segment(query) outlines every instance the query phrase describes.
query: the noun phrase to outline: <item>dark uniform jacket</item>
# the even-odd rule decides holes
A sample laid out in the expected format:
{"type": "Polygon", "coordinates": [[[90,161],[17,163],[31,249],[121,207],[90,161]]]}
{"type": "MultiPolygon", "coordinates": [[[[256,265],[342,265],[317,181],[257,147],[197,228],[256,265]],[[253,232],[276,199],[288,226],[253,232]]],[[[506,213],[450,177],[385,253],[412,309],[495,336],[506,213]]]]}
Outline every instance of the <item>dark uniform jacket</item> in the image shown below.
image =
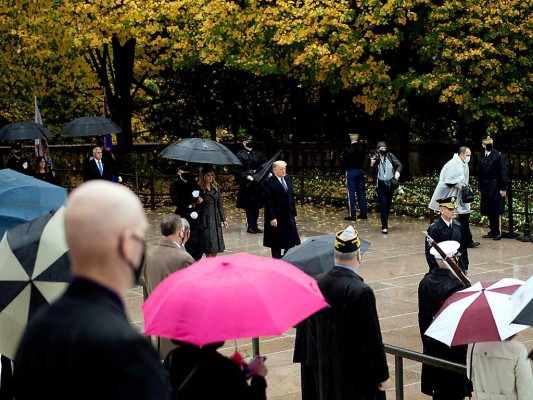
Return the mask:
{"type": "Polygon", "coordinates": [[[251,175],[262,166],[262,157],[261,153],[254,150],[250,151],[243,149],[236,154],[237,158],[241,161],[242,165],[236,167],[234,171],[239,188],[238,187],[236,208],[247,209],[259,209],[263,207],[262,190],[261,183],[256,181],[251,181],[247,179],[247,175],[251,175]]]}
{"type": "MultiPolygon", "coordinates": [[[[461,226],[458,221],[453,220],[450,228],[440,216],[427,230],[429,236],[435,240],[437,244],[443,241],[453,240],[460,243],[458,262],[458,266],[464,271],[468,270],[469,262],[467,249],[467,245],[464,238],[462,236],[462,231],[461,226]]],[[[428,265],[430,270],[439,268],[439,267],[435,258],[430,252],[431,246],[425,239],[425,253],[428,265]]]]}
{"type": "MultiPolygon", "coordinates": [[[[466,345],[448,347],[448,346],[423,334],[428,328],[442,305],[449,296],[459,290],[464,289],[463,285],[448,269],[438,268],[427,273],[419,284],[418,291],[419,312],[418,316],[420,333],[423,345],[423,353],[432,356],[462,364],[466,364],[466,345]]],[[[421,390],[425,395],[432,396],[435,390],[439,393],[441,398],[458,399],[470,395],[472,389],[470,382],[465,375],[422,364],[421,390]]]]}
{"type": "Polygon", "coordinates": [[[116,294],[93,282],[77,278],[59,300],[35,316],[30,322],[19,347],[15,360],[15,397],[19,400],[49,399],[62,400],[126,399],[149,400],[168,400],[170,395],[162,366],[152,345],[129,325],[122,302],[116,294]]]}
{"type": "Polygon", "coordinates": [[[164,363],[170,375],[171,386],[174,391],[174,398],[182,400],[202,400],[221,399],[244,400],[266,400],[266,380],[260,376],[253,376],[249,386],[244,373],[236,362],[220,354],[209,346],[201,348],[188,344],[182,344],[168,355],[164,363]]]}
{"type": "Polygon", "coordinates": [[[17,159],[17,158],[13,156],[8,160],[6,164],[6,168],[11,169],[17,172],[28,175],[33,175],[33,170],[31,165],[27,158],[23,156],[17,159]]]}
{"type": "Polygon", "coordinates": [[[263,194],[265,205],[264,239],[263,244],[266,247],[284,249],[289,249],[301,243],[298,233],[295,218],[297,214],[294,197],[292,181],[288,175],[284,177],[288,189],[287,193],[284,189],[277,176],[274,174],[266,179],[263,185],[263,194]],[[270,221],[276,218],[278,226],[276,228],[271,226],[270,221]]]}
{"type": "Polygon", "coordinates": [[[355,143],[351,143],[349,147],[343,152],[342,162],[344,169],[348,170],[353,169],[363,169],[366,156],[364,150],[364,146],[360,141],[355,143]]]}
{"type": "Polygon", "coordinates": [[[501,197],[499,191],[506,191],[509,185],[505,163],[500,153],[493,148],[487,158],[482,151],[479,164],[478,185],[480,192],[480,211],[482,215],[500,215],[504,213],[505,198],[501,197]]]}
{"type": "Polygon", "coordinates": [[[355,272],[343,267],[336,266],[327,272],[317,277],[318,286],[330,306],[316,313],[311,319],[311,333],[318,349],[318,374],[320,398],[331,400],[357,400],[384,399],[386,394],[378,389],[378,384],[389,379],[389,374],[376,307],[374,292],[355,272]]]}
{"type": "Polygon", "coordinates": [[[201,221],[202,205],[196,204],[197,198],[193,196],[193,191],[200,190],[199,185],[191,178],[184,182],[180,177],[172,182],[169,187],[169,192],[171,200],[176,207],[175,213],[188,220],[190,227],[190,237],[185,246],[186,250],[195,260],[199,260],[205,251],[204,229],[201,221]],[[198,214],[195,219],[193,213],[198,214]]]}

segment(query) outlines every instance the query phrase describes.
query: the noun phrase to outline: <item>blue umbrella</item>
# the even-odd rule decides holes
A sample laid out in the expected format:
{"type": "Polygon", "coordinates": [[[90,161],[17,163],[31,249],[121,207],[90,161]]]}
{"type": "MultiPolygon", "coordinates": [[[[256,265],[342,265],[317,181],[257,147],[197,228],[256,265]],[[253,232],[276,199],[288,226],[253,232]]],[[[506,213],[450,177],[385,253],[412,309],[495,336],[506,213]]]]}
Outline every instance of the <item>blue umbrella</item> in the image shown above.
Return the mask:
{"type": "Polygon", "coordinates": [[[20,173],[9,169],[2,169],[0,173],[0,238],[6,230],[36,218],[51,211],[56,210],[64,204],[67,198],[67,193],[66,189],[20,173]]]}

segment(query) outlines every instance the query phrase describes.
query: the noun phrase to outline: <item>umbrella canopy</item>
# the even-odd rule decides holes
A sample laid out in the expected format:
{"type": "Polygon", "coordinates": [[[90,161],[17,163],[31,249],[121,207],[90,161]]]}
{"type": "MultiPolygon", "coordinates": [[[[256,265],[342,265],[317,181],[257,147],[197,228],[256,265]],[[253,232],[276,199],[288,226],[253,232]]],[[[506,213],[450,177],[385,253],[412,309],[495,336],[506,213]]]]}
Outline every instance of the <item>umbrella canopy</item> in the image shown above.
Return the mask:
{"type": "Polygon", "coordinates": [[[283,151],[278,151],[275,155],[263,164],[262,165],[253,175],[254,181],[259,182],[263,181],[269,174],[271,171],[273,163],[278,160],[282,152],[283,151]]]}
{"type": "Polygon", "coordinates": [[[511,297],[513,308],[513,323],[526,325],[533,326],[533,276],[531,276],[511,297]]]}
{"type": "Polygon", "coordinates": [[[280,334],[315,312],[327,306],[315,280],[291,265],[281,260],[242,253],[212,258],[205,258],[188,267],[172,274],[160,283],[148,298],[143,307],[146,334],[176,339],[200,346],[225,340],[280,334]]]}
{"type": "Polygon", "coordinates": [[[12,140],[33,139],[37,139],[45,137],[51,137],[55,135],[44,126],[40,124],[33,122],[15,122],[7,125],[0,129],[0,141],[12,140]]]}
{"type": "Polygon", "coordinates": [[[160,154],[161,157],[169,159],[179,160],[187,162],[220,165],[241,165],[241,163],[235,155],[225,146],[217,142],[208,139],[200,138],[189,138],[182,139],[166,147],[160,154]]]}
{"type": "Polygon", "coordinates": [[[49,304],[62,294],[71,278],[70,269],[63,227],[63,221],[64,207],[53,213],[49,213],[34,220],[18,226],[7,231],[0,242],[0,353],[13,360],[20,339],[28,321],[36,311],[44,305],[49,304]]]}
{"type": "Polygon", "coordinates": [[[470,287],[452,294],[444,303],[426,333],[424,334],[450,346],[472,343],[492,341],[501,341],[527,328],[525,325],[511,324],[512,308],[511,295],[522,285],[523,281],[510,278],[505,278],[495,282],[477,282],[470,287]]]}
{"type": "MultiPolygon", "coordinates": [[[[303,243],[292,248],[283,256],[283,260],[292,264],[306,273],[314,277],[330,269],[335,265],[334,256],[334,250],[335,234],[329,234],[310,238],[303,243]]],[[[372,244],[361,238],[361,253],[364,254],[372,244]]]]}
{"type": "Polygon", "coordinates": [[[62,135],[77,136],[97,136],[122,132],[122,129],[117,124],[106,118],[95,116],[84,117],[78,118],[68,123],[61,132],[62,135]]]}
{"type": "Polygon", "coordinates": [[[56,210],[64,204],[67,198],[67,190],[63,188],[9,169],[2,169],[0,173],[0,236],[8,229],[36,218],[53,210],[56,210]]]}

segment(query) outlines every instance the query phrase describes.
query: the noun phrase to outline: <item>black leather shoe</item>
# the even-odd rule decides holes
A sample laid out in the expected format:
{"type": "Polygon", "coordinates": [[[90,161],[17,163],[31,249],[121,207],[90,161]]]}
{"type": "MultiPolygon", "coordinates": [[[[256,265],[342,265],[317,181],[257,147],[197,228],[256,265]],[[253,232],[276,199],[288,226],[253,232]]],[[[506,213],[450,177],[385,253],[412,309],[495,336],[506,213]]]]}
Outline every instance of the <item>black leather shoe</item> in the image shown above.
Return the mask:
{"type": "Polygon", "coordinates": [[[488,233],[484,235],[483,234],[482,238],[493,238],[493,237],[492,233],[488,233]]]}
{"type": "Polygon", "coordinates": [[[357,219],[361,219],[365,220],[368,219],[367,214],[361,214],[357,216],[357,219]]]}
{"type": "Polygon", "coordinates": [[[356,221],[357,219],[357,217],[347,216],[349,217],[345,217],[344,220],[351,221],[356,221]]]}
{"type": "Polygon", "coordinates": [[[250,228],[248,228],[246,232],[249,233],[254,234],[258,233],[258,231],[254,229],[250,228]]]}
{"type": "Polygon", "coordinates": [[[469,248],[474,248],[479,246],[480,244],[480,242],[474,242],[474,241],[470,243],[466,246],[469,248]]]}
{"type": "Polygon", "coordinates": [[[258,228],[255,229],[256,233],[263,233],[263,230],[262,230],[258,228]]]}
{"type": "Polygon", "coordinates": [[[497,241],[501,240],[501,235],[497,235],[493,237],[493,240],[497,241]]]}

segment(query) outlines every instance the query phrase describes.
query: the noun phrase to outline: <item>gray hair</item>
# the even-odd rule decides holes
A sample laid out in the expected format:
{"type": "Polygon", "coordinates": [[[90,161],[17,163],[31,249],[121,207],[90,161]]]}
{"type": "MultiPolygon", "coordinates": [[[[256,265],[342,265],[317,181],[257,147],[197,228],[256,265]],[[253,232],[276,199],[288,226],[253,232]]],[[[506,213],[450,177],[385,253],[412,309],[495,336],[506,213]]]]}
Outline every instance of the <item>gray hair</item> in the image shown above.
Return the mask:
{"type": "Polygon", "coordinates": [[[356,255],[360,252],[359,248],[357,251],[348,253],[344,253],[337,250],[334,250],[334,257],[336,261],[348,261],[346,262],[352,261],[358,256],[356,255]]]}
{"type": "Polygon", "coordinates": [[[460,147],[457,153],[459,155],[465,154],[466,152],[469,148],[467,146],[464,146],[460,147]]]}
{"type": "Polygon", "coordinates": [[[102,148],[97,146],[98,147],[94,147],[92,151],[93,156],[95,155],[98,150],[102,150],[102,148]]]}
{"type": "Polygon", "coordinates": [[[281,160],[280,160],[273,162],[273,168],[284,167],[288,166],[287,165],[287,163],[281,160]]]}
{"type": "Polygon", "coordinates": [[[173,214],[166,214],[162,219],[160,225],[160,230],[162,235],[166,237],[172,235],[183,228],[183,224],[182,219],[179,215],[173,214]]]}
{"type": "Polygon", "coordinates": [[[186,218],[182,218],[183,227],[184,235],[188,235],[187,234],[190,230],[190,225],[187,219],[186,218]]]}

